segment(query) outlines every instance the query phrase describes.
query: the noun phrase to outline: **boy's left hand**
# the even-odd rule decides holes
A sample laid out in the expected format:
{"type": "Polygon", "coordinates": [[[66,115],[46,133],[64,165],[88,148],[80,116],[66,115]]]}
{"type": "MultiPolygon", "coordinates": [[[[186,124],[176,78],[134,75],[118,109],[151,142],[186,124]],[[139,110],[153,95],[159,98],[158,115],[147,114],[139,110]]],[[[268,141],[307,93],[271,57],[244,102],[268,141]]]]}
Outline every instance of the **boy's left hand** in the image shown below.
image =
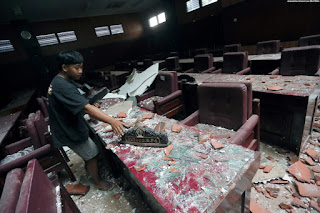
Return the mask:
{"type": "Polygon", "coordinates": [[[110,123],[110,124],[112,128],[116,135],[121,136],[125,135],[124,134],[124,128],[123,125],[125,124],[120,121],[115,119],[110,123]]]}

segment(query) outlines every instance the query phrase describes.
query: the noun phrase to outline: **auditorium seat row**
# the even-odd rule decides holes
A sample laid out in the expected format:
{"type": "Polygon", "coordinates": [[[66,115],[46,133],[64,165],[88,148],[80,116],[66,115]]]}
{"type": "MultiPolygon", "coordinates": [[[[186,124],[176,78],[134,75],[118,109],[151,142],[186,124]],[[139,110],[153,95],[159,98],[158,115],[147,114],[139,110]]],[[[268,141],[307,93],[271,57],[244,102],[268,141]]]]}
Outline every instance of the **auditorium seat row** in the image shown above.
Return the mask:
{"type": "MultiPolygon", "coordinates": [[[[168,57],[176,56],[178,57],[187,58],[202,54],[211,54],[215,57],[221,56],[225,53],[230,52],[241,52],[241,44],[240,43],[236,44],[229,44],[224,46],[223,48],[219,49],[210,50],[209,48],[199,48],[194,50],[190,50],[183,54],[178,52],[162,53],[157,53],[159,54],[145,56],[143,60],[143,66],[140,70],[145,69],[151,65],[152,60],[162,60],[168,57]]],[[[273,54],[281,52],[282,48],[280,45],[280,40],[270,40],[266,41],[262,41],[257,43],[257,47],[256,52],[257,55],[268,54],[273,54]]],[[[320,45],[320,33],[319,35],[315,35],[300,37],[298,41],[298,45],[299,47],[316,45],[320,45]]],[[[132,61],[118,62],[117,61],[115,70],[126,70],[130,71],[134,68],[138,68],[137,61],[131,60],[132,61]]],[[[177,71],[179,70],[174,70],[177,71]]]]}
{"type": "MultiPolygon", "coordinates": [[[[289,76],[300,75],[308,75],[310,76],[319,75],[320,63],[320,45],[316,45],[312,46],[308,46],[289,48],[284,49],[281,54],[280,67],[270,73],[271,74],[276,74],[289,76]]],[[[250,67],[248,67],[248,56],[247,52],[228,52],[223,55],[223,65],[222,69],[215,69],[214,64],[213,58],[211,54],[203,54],[195,56],[194,59],[193,68],[182,72],[189,73],[211,73],[216,74],[220,73],[231,74],[250,74],[250,67]]],[[[165,62],[167,70],[175,70],[173,71],[181,70],[178,57],[168,57],[165,62]]]]}

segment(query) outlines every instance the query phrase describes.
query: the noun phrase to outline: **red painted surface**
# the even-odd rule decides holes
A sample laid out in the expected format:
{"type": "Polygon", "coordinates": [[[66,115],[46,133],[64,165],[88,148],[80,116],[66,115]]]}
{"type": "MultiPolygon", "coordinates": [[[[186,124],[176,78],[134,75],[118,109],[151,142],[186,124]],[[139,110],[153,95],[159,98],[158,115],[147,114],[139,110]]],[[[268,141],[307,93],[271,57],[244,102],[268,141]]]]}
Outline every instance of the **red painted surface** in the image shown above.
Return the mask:
{"type": "MultiPolygon", "coordinates": [[[[157,193],[160,189],[156,185],[156,180],[158,180],[157,174],[153,172],[147,171],[143,171],[137,172],[134,168],[135,165],[140,166],[137,162],[138,158],[135,160],[127,161],[128,156],[135,156],[135,151],[129,146],[125,148],[121,147],[119,143],[112,143],[115,145],[115,149],[119,148],[119,152],[115,153],[118,157],[143,185],[157,200],[168,212],[185,212],[177,206],[175,209],[174,200],[174,196],[178,194],[181,195],[186,195],[192,191],[196,193],[197,192],[201,192],[201,187],[212,187],[212,183],[207,179],[203,177],[205,172],[208,172],[208,168],[204,168],[199,165],[197,173],[192,172],[183,174],[184,175],[171,179],[170,182],[173,183],[179,180],[179,187],[174,184],[170,188],[170,192],[168,191],[165,196],[159,196],[165,193],[157,193]]],[[[211,175],[222,174],[228,172],[228,166],[213,165],[209,170],[211,175]]],[[[220,198],[215,200],[211,199],[209,193],[208,196],[212,203],[212,205],[217,205],[226,196],[220,196],[220,198]]],[[[192,207],[193,203],[189,203],[190,209],[189,207],[188,212],[202,212],[195,206],[192,207]]],[[[231,190],[233,186],[229,185],[227,191],[231,190]]],[[[175,167],[178,169],[180,167],[175,167]]]]}

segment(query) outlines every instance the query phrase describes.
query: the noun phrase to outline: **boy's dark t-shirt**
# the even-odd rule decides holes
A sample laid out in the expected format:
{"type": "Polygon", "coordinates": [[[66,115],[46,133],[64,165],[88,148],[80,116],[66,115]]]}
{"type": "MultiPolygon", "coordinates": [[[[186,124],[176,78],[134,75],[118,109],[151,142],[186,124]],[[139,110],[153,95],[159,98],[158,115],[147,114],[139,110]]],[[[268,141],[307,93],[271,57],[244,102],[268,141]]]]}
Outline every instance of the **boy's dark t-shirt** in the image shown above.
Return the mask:
{"type": "Polygon", "coordinates": [[[53,143],[55,147],[60,147],[64,145],[81,143],[88,140],[89,135],[89,131],[87,127],[83,118],[84,112],[83,114],[82,110],[89,102],[80,94],[75,85],[60,76],[55,76],[50,85],[48,92],[49,107],[48,107],[50,122],[50,127],[53,138],[53,143]]]}

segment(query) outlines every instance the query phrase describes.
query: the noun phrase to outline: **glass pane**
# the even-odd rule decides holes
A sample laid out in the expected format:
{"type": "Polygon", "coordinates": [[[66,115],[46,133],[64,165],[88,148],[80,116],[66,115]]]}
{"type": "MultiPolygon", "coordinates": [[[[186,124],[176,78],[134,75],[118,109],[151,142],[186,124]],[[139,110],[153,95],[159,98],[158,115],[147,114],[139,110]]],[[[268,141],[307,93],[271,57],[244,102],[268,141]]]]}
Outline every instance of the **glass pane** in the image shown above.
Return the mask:
{"type": "Polygon", "coordinates": [[[11,40],[0,40],[0,52],[7,52],[14,51],[14,48],[10,41],[11,40]]]}
{"type": "Polygon", "coordinates": [[[158,16],[158,22],[159,24],[165,22],[166,21],[166,17],[164,11],[162,14],[161,12],[158,16]]]}
{"type": "Polygon", "coordinates": [[[55,34],[54,33],[52,34],[42,35],[36,36],[37,39],[40,46],[45,46],[57,44],[59,43],[55,34]]]}
{"type": "Polygon", "coordinates": [[[205,6],[216,2],[219,0],[202,0],[202,6],[205,6]]]}
{"type": "Polygon", "coordinates": [[[153,27],[158,25],[157,17],[155,16],[149,19],[149,23],[150,27],[153,27]]]}
{"type": "Polygon", "coordinates": [[[186,2],[187,10],[187,12],[191,12],[192,11],[200,8],[199,0],[190,0],[186,2]]]}
{"type": "Polygon", "coordinates": [[[111,25],[110,27],[112,35],[113,34],[119,34],[124,33],[124,31],[122,25],[121,24],[119,25],[111,25]]]}
{"type": "Polygon", "coordinates": [[[61,43],[69,42],[74,41],[78,40],[77,39],[77,38],[74,31],[66,31],[68,32],[63,32],[57,33],[59,39],[61,43]]]}
{"type": "Polygon", "coordinates": [[[110,35],[110,31],[108,26],[104,26],[102,27],[97,27],[95,28],[95,32],[97,36],[98,37],[110,35]]]}

